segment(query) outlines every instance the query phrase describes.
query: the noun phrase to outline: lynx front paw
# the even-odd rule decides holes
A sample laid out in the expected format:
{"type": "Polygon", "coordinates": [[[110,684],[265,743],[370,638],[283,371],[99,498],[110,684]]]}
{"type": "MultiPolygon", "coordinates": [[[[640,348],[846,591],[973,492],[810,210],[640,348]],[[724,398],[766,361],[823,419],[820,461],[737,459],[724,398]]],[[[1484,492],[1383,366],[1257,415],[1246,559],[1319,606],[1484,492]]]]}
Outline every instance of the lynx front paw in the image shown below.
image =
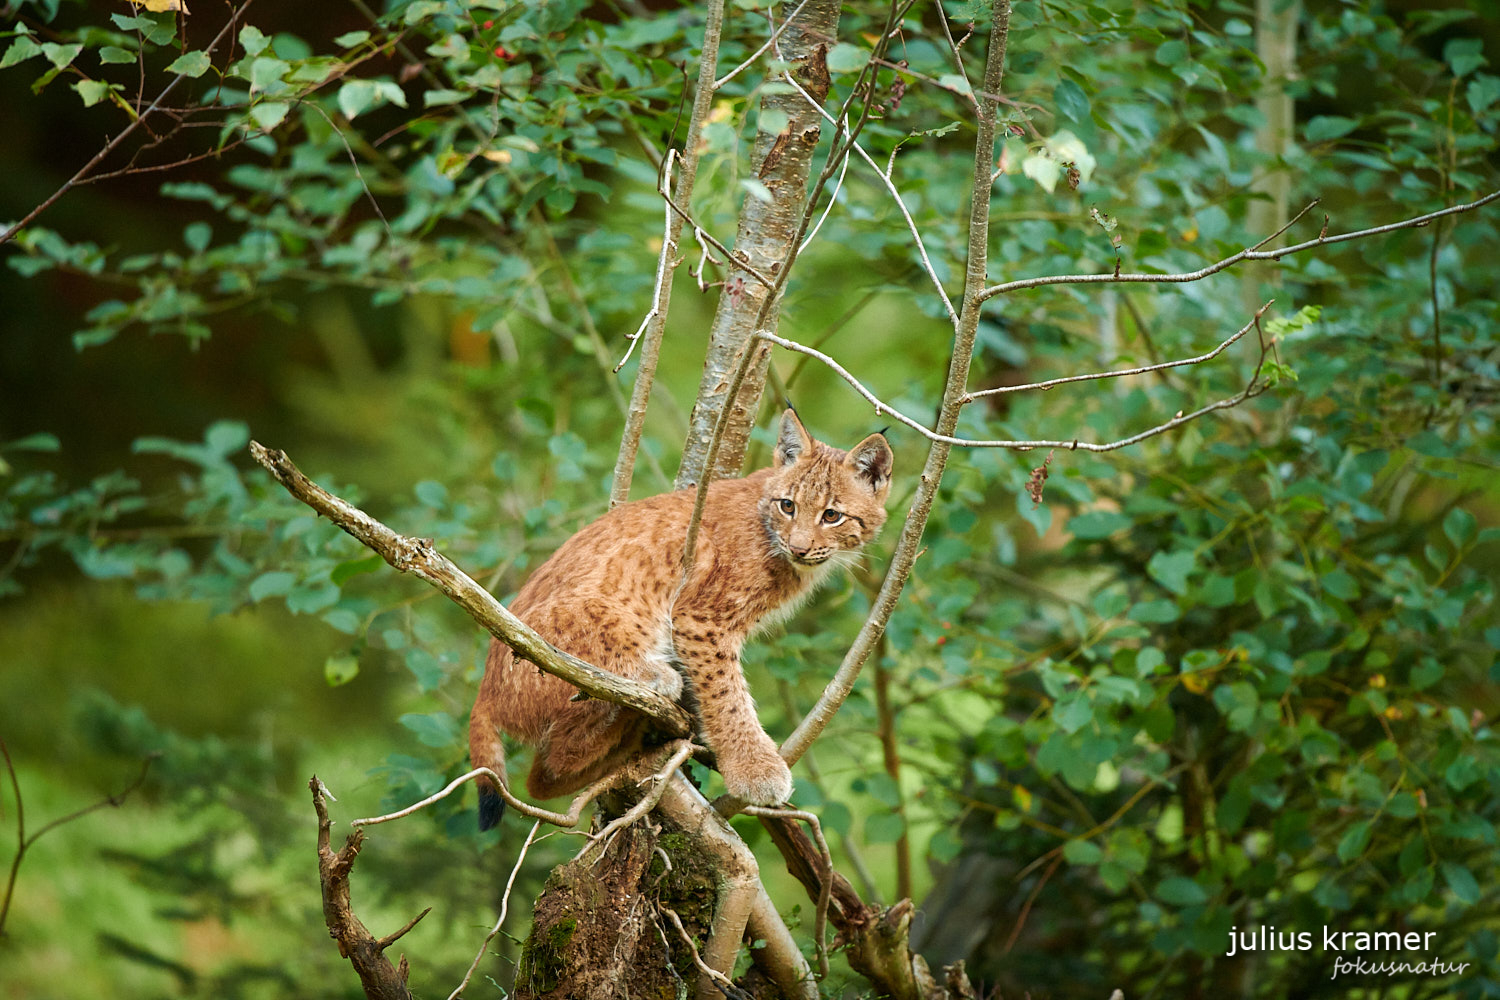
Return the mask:
{"type": "Polygon", "coordinates": [[[786,803],[792,794],[793,782],[789,768],[779,755],[774,752],[738,760],[720,762],[727,792],[751,805],[770,806],[786,803]]]}

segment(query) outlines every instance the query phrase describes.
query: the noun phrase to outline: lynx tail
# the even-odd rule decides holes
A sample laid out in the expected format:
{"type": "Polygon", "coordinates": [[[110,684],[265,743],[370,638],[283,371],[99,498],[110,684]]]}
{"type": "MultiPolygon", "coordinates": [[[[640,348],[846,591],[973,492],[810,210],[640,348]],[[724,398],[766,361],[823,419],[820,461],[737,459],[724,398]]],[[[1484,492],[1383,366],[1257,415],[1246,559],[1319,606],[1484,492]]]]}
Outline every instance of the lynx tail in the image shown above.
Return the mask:
{"type": "MultiPolygon", "coordinates": [[[[505,756],[497,728],[489,713],[487,699],[480,698],[476,703],[471,714],[469,734],[471,764],[475,767],[487,767],[499,775],[505,775],[505,756]]],[[[486,774],[476,779],[479,796],[478,826],[481,831],[489,830],[499,824],[504,814],[506,803],[496,782],[486,774]]]]}

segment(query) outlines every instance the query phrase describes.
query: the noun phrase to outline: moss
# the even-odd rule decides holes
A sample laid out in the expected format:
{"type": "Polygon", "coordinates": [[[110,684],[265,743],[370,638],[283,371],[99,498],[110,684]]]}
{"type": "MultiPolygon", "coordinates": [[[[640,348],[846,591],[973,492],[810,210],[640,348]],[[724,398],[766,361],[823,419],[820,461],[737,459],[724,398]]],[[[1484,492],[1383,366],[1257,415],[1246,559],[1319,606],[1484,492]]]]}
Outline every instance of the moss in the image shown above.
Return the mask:
{"type": "Polygon", "coordinates": [[[570,916],[561,918],[550,927],[540,933],[535,929],[528,937],[518,963],[515,987],[517,993],[544,994],[556,989],[560,981],[567,948],[577,929],[577,919],[570,916]]]}

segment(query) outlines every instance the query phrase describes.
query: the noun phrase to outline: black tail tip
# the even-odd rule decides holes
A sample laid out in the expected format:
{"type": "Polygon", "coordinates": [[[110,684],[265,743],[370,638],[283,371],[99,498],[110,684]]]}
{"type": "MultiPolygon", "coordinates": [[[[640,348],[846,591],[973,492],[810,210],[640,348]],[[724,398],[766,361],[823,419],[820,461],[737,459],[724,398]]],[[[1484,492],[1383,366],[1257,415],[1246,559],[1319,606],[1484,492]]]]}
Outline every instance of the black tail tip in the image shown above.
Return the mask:
{"type": "Polygon", "coordinates": [[[495,827],[500,823],[505,811],[506,803],[498,791],[488,788],[480,788],[479,793],[478,826],[480,831],[486,831],[495,827]]]}

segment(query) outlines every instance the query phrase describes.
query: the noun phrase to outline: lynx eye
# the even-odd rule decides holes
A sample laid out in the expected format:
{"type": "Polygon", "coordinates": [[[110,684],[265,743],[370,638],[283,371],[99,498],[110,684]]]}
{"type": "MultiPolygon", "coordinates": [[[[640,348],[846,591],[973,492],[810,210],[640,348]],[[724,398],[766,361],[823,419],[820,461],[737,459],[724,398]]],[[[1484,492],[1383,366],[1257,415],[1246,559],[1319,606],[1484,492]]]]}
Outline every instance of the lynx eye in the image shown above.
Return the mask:
{"type": "Polygon", "coordinates": [[[792,500],[783,498],[778,501],[778,505],[781,511],[787,516],[791,516],[795,513],[796,505],[792,500]]]}
{"type": "Polygon", "coordinates": [[[825,510],[821,516],[821,522],[826,525],[835,525],[841,522],[846,517],[841,513],[831,508],[825,510]]]}

